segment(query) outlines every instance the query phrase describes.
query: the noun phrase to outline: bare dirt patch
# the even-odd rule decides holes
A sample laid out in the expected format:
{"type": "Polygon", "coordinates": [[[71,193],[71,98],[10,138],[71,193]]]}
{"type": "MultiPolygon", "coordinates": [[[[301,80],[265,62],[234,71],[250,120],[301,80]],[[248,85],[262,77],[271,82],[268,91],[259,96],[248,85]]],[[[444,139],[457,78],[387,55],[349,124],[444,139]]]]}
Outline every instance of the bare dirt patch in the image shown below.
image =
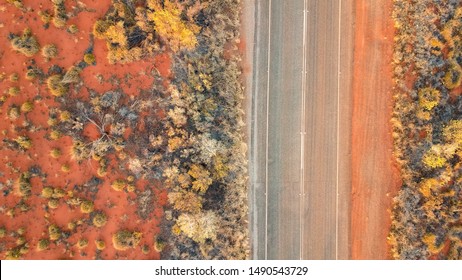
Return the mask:
{"type": "Polygon", "coordinates": [[[352,168],[351,259],[391,259],[386,239],[391,225],[390,213],[392,198],[397,192],[401,184],[398,170],[394,165],[392,152],[393,146],[392,131],[390,121],[392,110],[392,89],[393,85],[391,64],[394,28],[391,16],[392,8],[392,1],[384,0],[376,1],[356,0],[356,18],[354,66],[353,105],[352,144],[352,168]]]}

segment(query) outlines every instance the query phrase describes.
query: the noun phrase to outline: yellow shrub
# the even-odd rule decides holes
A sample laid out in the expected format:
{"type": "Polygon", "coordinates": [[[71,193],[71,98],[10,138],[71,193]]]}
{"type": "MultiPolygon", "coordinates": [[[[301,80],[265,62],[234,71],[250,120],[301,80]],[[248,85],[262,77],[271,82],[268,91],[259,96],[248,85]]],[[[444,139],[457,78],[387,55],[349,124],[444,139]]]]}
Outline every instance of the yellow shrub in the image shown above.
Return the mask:
{"type": "Polygon", "coordinates": [[[433,88],[428,87],[422,89],[418,92],[419,100],[419,106],[427,110],[431,110],[436,106],[437,106],[440,100],[440,95],[441,95],[439,91],[433,88]]]}
{"type": "Polygon", "coordinates": [[[125,181],[122,179],[118,179],[114,181],[111,185],[112,188],[117,191],[123,191],[127,185],[125,181]]]}
{"type": "Polygon", "coordinates": [[[19,136],[14,140],[22,149],[27,150],[31,148],[32,146],[32,142],[30,138],[26,136],[19,136]]]}
{"type": "Polygon", "coordinates": [[[58,240],[61,236],[61,231],[57,225],[56,225],[53,224],[48,227],[49,239],[52,241],[58,240]]]}
{"type": "Polygon", "coordinates": [[[94,203],[92,201],[86,200],[82,202],[80,206],[80,209],[82,213],[91,213],[94,209],[94,203]]]}
{"type": "Polygon", "coordinates": [[[102,240],[96,240],[95,242],[97,250],[100,250],[101,251],[105,249],[105,242],[102,240]]]}
{"type": "Polygon", "coordinates": [[[426,153],[423,158],[423,162],[427,167],[434,168],[440,168],[444,166],[445,165],[447,161],[443,156],[433,153],[429,152],[431,153],[426,153]]]}
{"type": "Polygon", "coordinates": [[[164,3],[164,9],[157,9],[152,13],[150,15],[151,20],[154,22],[157,33],[168,42],[172,50],[177,51],[183,48],[188,49],[193,49],[197,44],[196,34],[200,31],[200,27],[192,23],[184,22],[181,18],[181,12],[174,4],[167,0],[164,3]]]}
{"type": "Polygon", "coordinates": [[[44,187],[42,190],[41,195],[42,197],[47,198],[51,198],[54,192],[53,188],[51,187],[44,187]]]}
{"type": "Polygon", "coordinates": [[[424,235],[423,240],[422,240],[427,247],[430,253],[433,254],[437,254],[443,249],[444,245],[443,243],[439,244],[437,244],[436,235],[432,233],[428,233],[424,235]]]}
{"type": "Polygon", "coordinates": [[[34,105],[31,101],[28,101],[24,102],[21,106],[21,111],[25,113],[30,112],[33,110],[34,106],[34,105]]]}

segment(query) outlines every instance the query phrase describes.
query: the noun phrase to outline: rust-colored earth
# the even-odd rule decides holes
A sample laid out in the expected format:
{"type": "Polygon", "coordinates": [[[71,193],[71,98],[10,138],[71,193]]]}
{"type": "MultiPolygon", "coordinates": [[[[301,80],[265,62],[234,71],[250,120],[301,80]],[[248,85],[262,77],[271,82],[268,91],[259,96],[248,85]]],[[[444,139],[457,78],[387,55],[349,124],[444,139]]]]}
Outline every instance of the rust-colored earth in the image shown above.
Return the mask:
{"type": "MultiPolygon", "coordinates": [[[[155,237],[160,231],[159,226],[167,196],[159,182],[139,179],[134,182],[136,188],[135,192],[116,191],[109,186],[114,180],[127,178],[126,168],[120,166],[115,155],[109,155],[108,174],[102,177],[97,175],[98,161],[91,159],[79,163],[71,158],[70,151],[72,138],[64,135],[55,141],[49,137],[51,130],[47,121],[51,110],[61,106],[49,92],[45,83],[25,80],[25,74],[28,66],[34,65],[46,73],[54,63],[65,69],[81,61],[87,48],[91,45],[91,34],[93,25],[109,8],[110,0],[91,1],[82,0],[85,9],[69,19],[65,28],[58,29],[51,23],[47,29],[38,15],[39,11],[52,10],[51,1],[23,1],[25,9],[21,10],[3,1],[0,5],[0,73],[5,77],[0,83],[0,94],[7,98],[0,108],[0,139],[2,143],[0,154],[0,225],[7,233],[0,240],[0,259],[4,259],[7,252],[25,240],[29,249],[23,251],[21,258],[28,259],[159,259],[159,253],[154,249],[155,237]],[[48,61],[39,52],[32,57],[27,57],[13,50],[7,38],[10,33],[20,34],[26,27],[30,28],[41,46],[54,43],[58,49],[58,56],[48,61]],[[143,233],[140,246],[124,251],[117,251],[113,248],[111,239],[113,234],[122,228],[143,233]],[[35,166],[39,168],[39,176],[32,177],[32,195],[23,201],[31,208],[27,211],[21,211],[21,198],[14,190],[14,186],[22,172],[26,172],[35,166]],[[153,191],[153,209],[148,219],[142,219],[137,214],[136,195],[149,188],[153,191]],[[49,238],[48,227],[53,224],[70,235],[63,241],[51,242],[48,249],[42,251],[36,250],[39,240],[49,238]],[[53,209],[48,206],[48,200],[40,194],[44,185],[63,190],[65,194],[59,201],[57,208],[53,209]],[[26,151],[7,149],[3,143],[19,136],[29,136],[32,141],[32,147],[26,151]],[[32,101],[34,107],[32,111],[20,114],[19,118],[12,120],[8,117],[8,108],[14,105],[20,106],[26,101],[32,101]],[[72,206],[67,203],[72,197],[93,201],[95,211],[89,214],[81,213],[79,206],[72,206]],[[103,211],[108,217],[106,225],[100,228],[94,226],[91,219],[96,211],[103,211]],[[107,247],[103,250],[96,250],[95,240],[103,240],[107,247]],[[8,96],[9,87],[16,87],[20,89],[18,96],[8,96]],[[65,29],[75,23],[79,31],[74,35],[65,29]],[[56,158],[49,156],[53,148],[61,150],[62,154],[56,158]],[[77,242],[83,239],[89,241],[87,246],[79,249],[77,242]],[[8,78],[14,73],[18,74],[18,81],[12,81],[8,78]],[[67,228],[70,222],[77,224],[74,229],[67,228]],[[93,178],[102,181],[95,186],[93,178]]],[[[123,65],[110,65],[106,58],[107,51],[105,41],[95,39],[93,52],[96,58],[96,65],[85,68],[80,75],[85,87],[73,97],[88,98],[87,88],[101,94],[110,90],[119,90],[130,96],[136,96],[141,90],[150,88],[154,81],[152,76],[147,74],[156,69],[165,80],[170,76],[170,58],[168,54],[163,54],[151,59],[123,65]]],[[[89,138],[97,137],[98,130],[89,126],[84,131],[89,138]]],[[[66,10],[73,13],[76,2],[66,1],[66,10]]]]}
{"type": "Polygon", "coordinates": [[[352,182],[351,259],[391,259],[387,239],[391,223],[390,214],[392,199],[401,185],[399,171],[395,165],[392,153],[393,143],[391,134],[392,130],[390,122],[392,111],[392,90],[393,86],[391,62],[393,47],[393,41],[394,29],[391,15],[392,11],[392,1],[386,0],[356,0],[355,42],[354,61],[353,106],[352,143],[352,182]]]}

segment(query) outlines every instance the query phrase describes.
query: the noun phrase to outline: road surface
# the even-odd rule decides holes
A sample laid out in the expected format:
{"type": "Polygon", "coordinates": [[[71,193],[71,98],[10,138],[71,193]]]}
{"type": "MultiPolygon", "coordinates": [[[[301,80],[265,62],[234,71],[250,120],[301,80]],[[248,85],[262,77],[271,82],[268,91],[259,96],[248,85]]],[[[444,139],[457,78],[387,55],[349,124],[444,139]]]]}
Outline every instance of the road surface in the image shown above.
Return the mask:
{"type": "Polygon", "coordinates": [[[353,1],[341,0],[256,0],[254,8],[254,34],[252,47],[253,57],[252,66],[253,72],[249,104],[250,183],[250,223],[252,239],[252,255],[254,259],[349,259],[350,173],[351,82],[353,47],[353,1]]]}

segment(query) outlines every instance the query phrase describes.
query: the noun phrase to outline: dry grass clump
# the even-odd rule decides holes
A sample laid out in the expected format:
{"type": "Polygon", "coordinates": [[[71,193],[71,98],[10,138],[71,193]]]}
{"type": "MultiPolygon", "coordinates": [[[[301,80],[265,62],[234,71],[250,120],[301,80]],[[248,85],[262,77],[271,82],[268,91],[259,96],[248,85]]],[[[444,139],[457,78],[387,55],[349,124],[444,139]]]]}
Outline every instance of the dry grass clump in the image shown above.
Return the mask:
{"type": "Polygon", "coordinates": [[[59,200],[57,199],[53,199],[55,198],[51,199],[48,202],[48,207],[52,209],[55,209],[59,207],[59,200]]]}
{"type": "Polygon", "coordinates": [[[10,96],[14,96],[13,97],[18,95],[20,93],[20,89],[17,87],[11,87],[8,89],[8,93],[10,96]]]}
{"type": "Polygon", "coordinates": [[[33,102],[29,101],[24,102],[21,106],[21,112],[26,113],[31,112],[33,110],[34,106],[33,102]]]}
{"type": "Polygon", "coordinates": [[[88,240],[86,239],[79,239],[77,243],[78,244],[76,244],[79,249],[82,249],[88,246],[88,240]]]}
{"type": "Polygon", "coordinates": [[[18,82],[19,78],[19,77],[18,73],[12,73],[9,77],[10,81],[13,82],[18,82]]]}
{"type": "Polygon", "coordinates": [[[111,185],[112,188],[117,191],[122,191],[126,188],[127,184],[125,180],[121,179],[118,179],[114,181],[111,185]]]}
{"type": "Polygon", "coordinates": [[[95,65],[96,63],[96,59],[94,55],[95,54],[90,53],[86,53],[84,56],[84,62],[89,65],[95,65]]]}
{"type": "Polygon", "coordinates": [[[57,140],[62,136],[60,132],[57,130],[53,129],[50,133],[49,136],[51,140],[57,140]]]}
{"type": "Polygon", "coordinates": [[[113,246],[116,250],[124,251],[128,249],[136,247],[139,243],[141,239],[142,234],[139,232],[133,232],[126,230],[121,230],[114,234],[112,238],[113,246]]]}
{"type": "Polygon", "coordinates": [[[25,55],[26,56],[31,57],[37,53],[40,49],[40,46],[37,40],[32,34],[30,29],[25,29],[22,35],[20,36],[14,34],[10,34],[9,37],[12,48],[17,51],[25,55]]]}
{"type": "Polygon", "coordinates": [[[45,198],[50,198],[52,197],[54,193],[54,189],[52,187],[46,186],[47,187],[43,187],[41,194],[42,197],[45,198]]]}
{"type": "Polygon", "coordinates": [[[58,148],[53,148],[52,150],[51,148],[50,155],[51,156],[54,158],[59,158],[62,154],[61,150],[58,148]]]}
{"type": "Polygon", "coordinates": [[[80,81],[80,77],[79,76],[82,70],[81,68],[76,66],[71,66],[73,67],[70,67],[63,77],[61,81],[61,83],[66,84],[76,83],[80,81]]]}
{"type": "Polygon", "coordinates": [[[65,83],[63,83],[63,76],[59,74],[55,74],[55,75],[50,76],[47,81],[48,88],[50,92],[53,96],[60,97],[68,93],[69,89],[69,85],[65,83]]]}
{"type": "Polygon", "coordinates": [[[43,251],[48,249],[49,247],[50,241],[47,239],[40,239],[38,243],[37,244],[37,251],[43,251]]]}
{"type": "Polygon", "coordinates": [[[15,6],[16,8],[20,8],[20,9],[24,8],[24,6],[22,2],[22,0],[6,0],[6,2],[11,4],[15,6]]]}
{"type": "Polygon", "coordinates": [[[43,74],[40,69],[32,67],[30,69],[29,67],[25,74],[25,78],[30,81],[32,81],[39,77],[43,74]]]}
{"type": "Polygon", "coordinates": [[[80,209],[82,213],[89,213],[93,212],[94,208],[94,204],[93,202],[89,200],[86,200],[82,202],[80,206],[80,209]]]}
{"type": "Polygon", "coordinates": [[[51,59],[56,57],[58,55],[58,51],[57,47],[53,44],[47,44],[49,45],[45,45],[42,49],[42,56],[47,59],[51,59]]]}
{"type": "Polygon", "coordinates": [[[69,26],[67,30],[68,32],[72,34],[76,34],[79,30],[77,26],[74,24],[73,24],[69,26]]]}
{"type": "Polygon", "coordinates": [[[0,238],[4,238],[5,237],[7,232],[5,227],[0,227],[0,238]]]}
{"type": "Polygon", "coordinates": [[[25,136],[19,136],[13,140],[17,143],[22,150],[27,150],[31,148],[32,146],[32,141],[29,137],[25,136]]]}
{"type": "Polygon", "coordinates": [[[53,24],[58,28],[66,27],[65,26],[67,22],[68,18],[65,8],[64,0],[52,0],[54,13],[53,20],[53,24]]]}
{"type": "Polygon", "coordinates": [[[61,231],[59,227],[57,225],[53,224],[48,227],[49,239],[49,240],[54,241],[59,240],[57,239],[61,238],[61,231]]]}
{"type": "Polygon", "coordinates": [[[18,119],[20,115],[20,111],[19,107],[12,105],[14,106],[11,106],[8,110],[7,115],[10,120],[14,120],[18,119]]]}
{"type": "Polygon", "coordinates": [[[107,222],[107,217],[103,212],[99,212],[95,214],[92,221],[94,226],[98,227],[99,228],[104,226],[107,222]]]}
{"type": "Polygon", "coordinates": [[[102,240],[95,240],[95,242],[97,250],[101,251],[105,249],[106,247],[106,245],[104,241],[102,240]]]}

